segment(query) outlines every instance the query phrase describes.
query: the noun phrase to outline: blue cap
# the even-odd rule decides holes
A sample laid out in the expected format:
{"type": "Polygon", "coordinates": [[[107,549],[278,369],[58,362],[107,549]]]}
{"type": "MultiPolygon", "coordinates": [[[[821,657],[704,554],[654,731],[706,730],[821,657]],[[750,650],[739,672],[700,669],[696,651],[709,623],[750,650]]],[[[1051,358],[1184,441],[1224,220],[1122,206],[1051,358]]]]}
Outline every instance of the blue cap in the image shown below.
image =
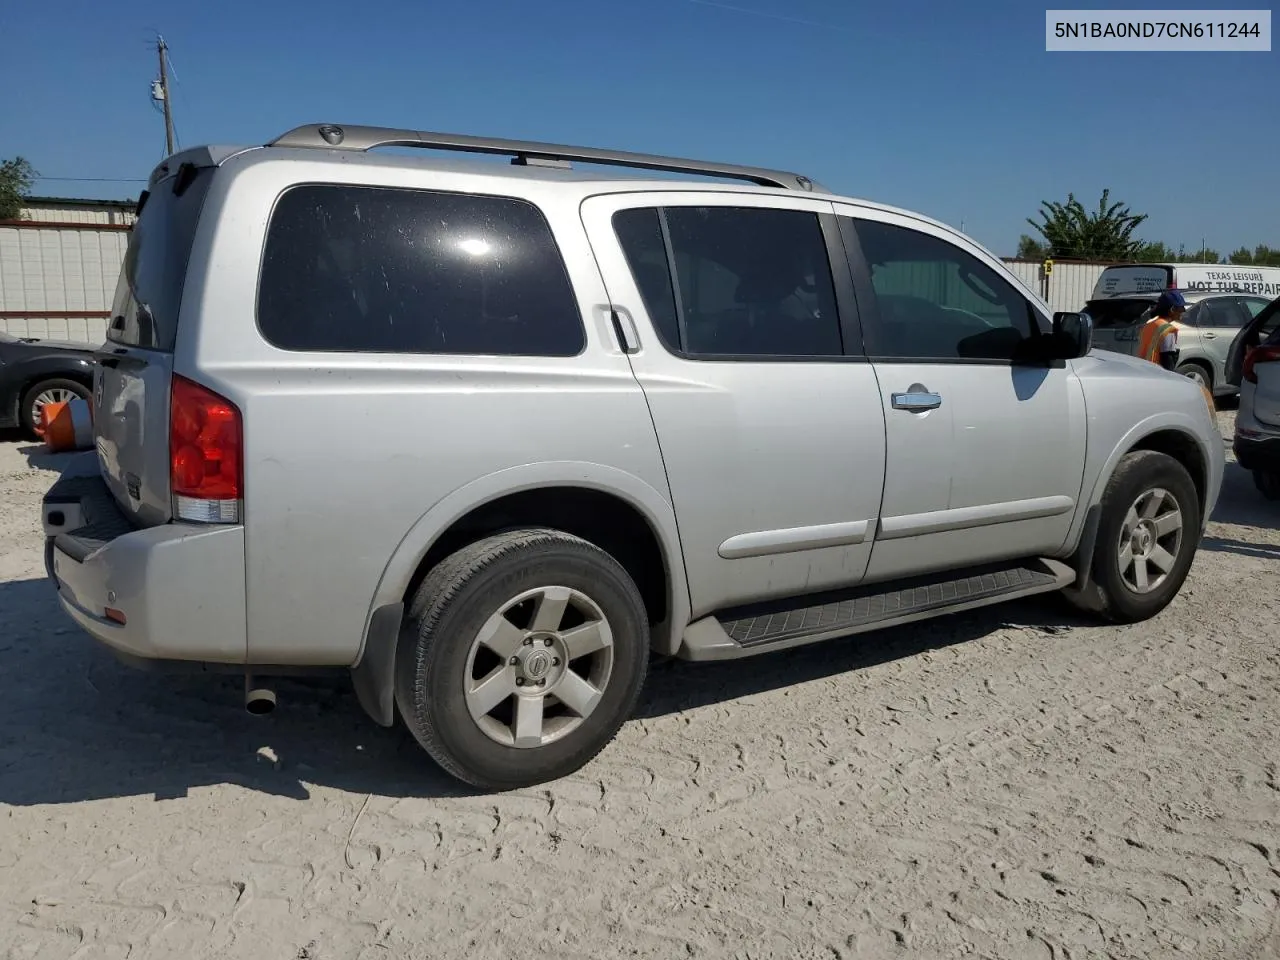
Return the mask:
{"type": "Polygon", "coordinates": [[[1157,311],[1161,314],[1166,313],[1175,308],[1186,308],[1186,303],[1185,299],[1181,293],[1175,290],[1166,290],[1161,293],[1156,305],[1157,311]]]}

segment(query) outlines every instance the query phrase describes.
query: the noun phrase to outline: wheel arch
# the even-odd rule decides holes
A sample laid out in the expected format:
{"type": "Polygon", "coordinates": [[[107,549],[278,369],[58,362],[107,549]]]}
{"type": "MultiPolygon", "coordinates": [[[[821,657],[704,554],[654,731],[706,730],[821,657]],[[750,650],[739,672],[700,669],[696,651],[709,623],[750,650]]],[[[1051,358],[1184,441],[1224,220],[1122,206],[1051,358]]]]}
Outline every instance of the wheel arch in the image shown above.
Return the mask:
{"type": "Polygon", "coordinates": [[[1215,375],[1212,361],[1204,357],[1196,356],[1183,361],[1178,364],[1179,367],[1190,366],[1195,366],[1201,369],[1205,375],[1208,388],[1211,390],[1218,386],[1215,375]]]}
{"type": "Polygon", "coordinates": [[[527,525],[555,526],[585,538],[612,553],[624,553],[616,557],[635,578],[651,614],[657,609],[663,615],[651,638],[655,650],[670,654],[677,648],[690,608],[683,556],[673,507],[659,491],[639,477],[613,467],[585,462],[551,462],[510,467],[470,482],[441,499],[425,511],[404,535],[385,567],[366,616],[366,636],[361,648],[362,657],[376,610],[389,604],[405,604],[430,567],[441,557],[504,526],[527,525]],[[656,583],[651,563],[661,564],[661,574],[656,583]]]}
{"type": "Polygon", "coordinates": [[[41,362],[46,358],[39,358],[30,362],[28,369],[23,369],[17,379],[17,384],[11,401],[14,420],[15,424],[22,424],[23,402],[30,391],[42,382],[56,380],[67,380],[81,384],[92,394],[93,384],[93,366],[87,362],[82,364],[78,363],[69,369],[65,364],[52,365],[41,362]]]}
{"type": "Polygon", "coordinates": [[[1121,460],[1130,453],[1145,450],[1166,453],[1186,467],[1196,489],[1201,513],[1201,527],[1207,522],[1207,513],[1218,492],[1213,485],[1210,471],[1213,463],[1212,453],[1205,445],[1202,426],[1187,414],[1179,412],[1164,412],[1147,418],[1135,425],[1116,443],[1095,476],[1068,542],[1072,545],[1069,561],[1078,570],[1077,589],[1083,589],[1089,577],[1090,564],[1087,558],[1092,556],[1101,502],[1107,486],[1121,460]]]}

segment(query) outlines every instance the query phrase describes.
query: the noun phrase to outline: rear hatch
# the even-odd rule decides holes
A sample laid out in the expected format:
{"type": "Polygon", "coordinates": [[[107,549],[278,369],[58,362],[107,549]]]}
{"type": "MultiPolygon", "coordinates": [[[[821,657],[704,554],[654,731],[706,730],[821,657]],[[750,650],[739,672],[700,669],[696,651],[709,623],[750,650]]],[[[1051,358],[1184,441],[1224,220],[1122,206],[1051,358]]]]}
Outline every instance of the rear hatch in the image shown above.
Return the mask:
{"type": "Polygon", "coordinates": [[[96,446],[102,475],[120,505],[140,527],[166,523],[172,515],[169,445],[170,386],[186,271],[200,213],[216,168],[182,164],[152,183],[139,199],[139,218],[133,228],[118,282],[105,343],[98,353],[93,399],[96,446]]]}
{"type": "Polygon", "coordinates": [[[1125,354],[1135,354],[1140,326],[1146,312],[1154,306],[1154,299],[1137,297],[1094,298],[1086,303],[1085,310],[1092,318],[1094,343],[1098,348],[1125,354]]]}
{"type": "Polygon", "coordinates": [[[1266,340],[1280,328],[1280,296],[1265,307],[1247,324],[1236,334],[1228,350],[1225,366],[1225,378],[1228,383],[1237,387],[1241,385],[1243,363],[1246,353],[1266,340]]]}
{"type": "Polygon", "coordinates": [[[1280,330],[1274,330],[1252,353],[1252,361],[1247,372],[1254,384],[1252,395],[1253,415],[1261,423],[1271,426],[1280,426],[1280,330]]]}
{"type": "Polygon", "coordinates": [[[1173,271],[1171,267],[1161,264],[1112,265],[1104,269],[1095,285],[1093,297],[1098,298],[1112,295],[1130,293],[1159,292],[1169,287],[1173,281],[1173,271]]]}

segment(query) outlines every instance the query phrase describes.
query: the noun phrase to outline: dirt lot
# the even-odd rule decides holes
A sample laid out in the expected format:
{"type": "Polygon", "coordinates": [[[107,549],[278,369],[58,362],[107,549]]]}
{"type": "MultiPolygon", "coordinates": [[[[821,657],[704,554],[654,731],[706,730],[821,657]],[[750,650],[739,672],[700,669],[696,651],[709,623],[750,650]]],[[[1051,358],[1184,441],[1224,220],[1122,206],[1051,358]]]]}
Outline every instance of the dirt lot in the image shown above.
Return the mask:
{"type": "Polygon", "coordinates": [[[1265,503],[1234,463],[1208,537],[1181,597],[1156,621],[1123,630],[1086,625],[1049,600],[1010,607],[726,666],[659,665],[637,716],[598,760],[567,782],[500,797],[468,796],[436,771],[402,731],[382,731],[363,717],[347,684],[282,685],[280,710],[265,720],[244,714],[237,682],[208,678],[160,678],[123,668],[64,620],[42,572],[37,504],[58,463],[20,441],[0,445],[0,958],[273,958],[745,957],[1254,958],[1280,956],[1280,507],[1265,503]]]}

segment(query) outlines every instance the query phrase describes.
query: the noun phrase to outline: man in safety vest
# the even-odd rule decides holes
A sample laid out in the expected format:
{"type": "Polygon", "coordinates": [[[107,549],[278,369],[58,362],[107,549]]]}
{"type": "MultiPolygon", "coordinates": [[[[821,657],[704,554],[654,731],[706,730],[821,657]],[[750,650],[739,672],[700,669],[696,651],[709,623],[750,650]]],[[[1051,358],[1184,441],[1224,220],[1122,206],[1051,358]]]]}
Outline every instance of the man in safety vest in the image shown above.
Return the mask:
{"type": "Polygon", "coordinates": [[[1138,346],[1138,356],[1172,370],[1177,367],[1179,326],[1186,309],[1186,302],[1181,293],[1175,290],[1164,290],[1156,303],[1154,316],[1143,325],[1139,333],[1138,346]]]}
{"type": "MultiPolygon", "coordinates": [[[[1155,315],[1142,326],[1139,333],[1138,357],[1159,364],[1167,370],[1176,370],[1178,354],[1178,329],[1186,309],[1186,300],[1177,290],[1166,290],[1160,295],[1155,308],[1155,315]]],[[[1217,419],[1216,404],[1209,388],[1201,381],[1201,388],[1212,418],[1217,419]]]]}

